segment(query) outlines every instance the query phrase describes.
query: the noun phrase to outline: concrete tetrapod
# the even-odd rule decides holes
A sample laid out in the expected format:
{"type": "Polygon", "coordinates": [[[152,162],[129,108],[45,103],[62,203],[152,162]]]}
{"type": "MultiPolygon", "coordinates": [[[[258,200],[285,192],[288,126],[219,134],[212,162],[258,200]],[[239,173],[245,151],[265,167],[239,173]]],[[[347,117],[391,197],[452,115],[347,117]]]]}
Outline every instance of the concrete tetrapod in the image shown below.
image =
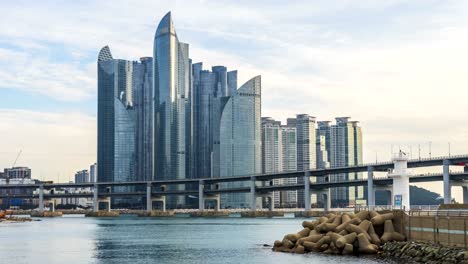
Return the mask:
{"type": "Polygon", "coordinates": [[[273,251],[301,254],[309,252],[322,252],[326,254],[376,254],[382,242],[403,240],[406,238],[401,234],[395,231],[393,225],[393,219],[402,214],[398,212],[394,217],[392,213],[385,213],[381,214],[373,211],[368,212],[364,211],[355,214],[341,213],[336,214],[332,213],[326,215],[315,221],[304,221],[301,225],[305,228],[296,233],[285,235],[282,241],[275,241],[273,251]],[[383,227],[381,218],[386,219],[383,223],[383,227]]]}
{"type": "Polygon", "coordinates": [[[376,213],[378,214],[374,216],[371,219],[371,221],[373,225],[379,225],[384,224],[386,220],[393,220],[394,216],[394,214],[392,213],[380,214],[376,213]]]}
{"type": "Polygon", "coordinates": [[[346,214],[343,214],[341,218],[341,221],[342,223],[336,227],[336,231],[339,232],[340,232],[343,230],[345,230],[348,225],[351,224],[357,225],[361,223],[361,222],[360,218],[350,218],[352,217],[346,214]]]}
{"type": "Polygon", "coordinates": [[[403,241],[405,240],[405,236],[397,232],[395,232],[392,220],[386,220],[384,224],[384,232],[381,238],[381,241],[385,243],[385,242],[394,241],[403,241]]]}

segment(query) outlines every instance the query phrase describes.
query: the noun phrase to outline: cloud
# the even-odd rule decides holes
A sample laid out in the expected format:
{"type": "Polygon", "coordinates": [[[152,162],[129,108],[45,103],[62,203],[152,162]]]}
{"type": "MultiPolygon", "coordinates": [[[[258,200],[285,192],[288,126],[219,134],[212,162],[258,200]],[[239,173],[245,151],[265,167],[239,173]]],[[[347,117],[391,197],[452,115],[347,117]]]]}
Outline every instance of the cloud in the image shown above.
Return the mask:
{"type": "Polygon", "coordinates": [[[86,169],[90,164],[96,162],[96,122],[94,117],[87,116],[77,112],[55,113],[4,109],[0,109],[0,147],[0,168],[11,167],[14,160],[19,150],[23,151],[17,163],[18,166],[27,166],[32,168],[32,173],[34,178],[48,179],[57,181],[57,176],[63,181],[68,181],[68,177],[73,176],[75,171],[82,169],[86,169]]]}
{"type": "MultiPolygon", "coordinates": [[[[172,10],[179,39],[190,44],[190,54],[194,62],[203,61],[205,66],[222,65],[239,71],[239,86],[252,77],[262,74],[262,114],[283,120],[298,113],[308,113],[322,120],[332,120],[336,116],[350,116],[360,121],[364,131],[365,161],[374,160],[376,151],[381,159],[389,158],[390,145],[425,145],[432,140],[434,155],[446,154],[448,141],[452,142],[453,153],[464,153],[468,147],[468,131],[465,99],[468,95],[466,73],[468,57],[467,3],[460,1],[419,0],[415,1],[390,0],[380,1],[371,0],[359,1],[344,0],[326,1],[185,1],[158,2],[153,0],[135,1],[116,0],[112,1],[84,1],[58,4],[54,1],[42,1],[38,3],[19,1],[3,3],[4,11],[0,19],[0,88],[18,89],[47,95],[58,100],[93,100],[96,93],[96,56],[101,46],[110,45],[113,55],[118,58],[135,60],[142,56],[151,56],[154,33],[158,22],[167,11],[172,10]]],[[[96,134],[80,137],[83,142],[93,142],[96,134]]],[[[61,125],[77,128],[62,120],[61,125]]],[[[40,113],[39,121],[49,115],[40,113]]],[[[11,142],[19,141],[11,134],[11,142]]],[[[27,115],[15,113],[25,119],[27,115]]],[[[87,120],[83,114],[77,118],[87,120]]]]}

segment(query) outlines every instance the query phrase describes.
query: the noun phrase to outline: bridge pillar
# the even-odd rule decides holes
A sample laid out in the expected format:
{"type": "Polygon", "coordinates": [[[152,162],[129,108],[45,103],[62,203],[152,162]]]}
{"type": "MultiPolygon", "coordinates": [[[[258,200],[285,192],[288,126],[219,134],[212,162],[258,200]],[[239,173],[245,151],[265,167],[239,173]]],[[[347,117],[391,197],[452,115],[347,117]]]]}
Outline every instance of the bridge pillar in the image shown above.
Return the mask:
{"type": "Polygon", "coordinates": [[[468,204],[468,186],[462,186],[463,194],[463,202],[464,204],[468,204]]]}
{"type": "Polygon", "coordinates": [[[44,187],[42,183],[39,187],[39,211],[42,212],[44,211],[44,187]]]}
{"type": "Polygon", "coordinates": [[[450,160],[444,160],[443,163],[443,179],[444,199],[444,204],[450,204],[451,202],[451,191],[450,176],[449,172],[450,160]]]}
{"type": "Polygon", "coordinates": [[[255,192],[256,186],[256,177],[254,176],[252,176],[250,182],[250,206],[252,211],[255,211],[256,209],[256,196],[255,192]]]}
{"type": "Polygon", "coordinates": [[[161,202],[162,206],[162,211],[165,212],[166,210],[166,197],[164,196],[157,196],[155,197],[151,196],[151,206],[150,208],[154,207],[153,206],[153,202],[161,202]]]}
{"type": "Polygon", "coordinates": [[[310,171],[305,171],[304,174],[304,206],[305,206],[304,210],[306,211],[310,211],[311,209],[311,204],[310,185],[310,171]]]}
{"type": "Polygon", "coordinates": [[[269,206],[269,211],[274,211],[274,192],[273,192],[268,196],[269,206]]]}
{"type": "Polygon", "coordinates": [[[324,189],[321,193],[324,203],[324,211],[330,211],[331,207],[331,193],[330,188],[324,189]]]}
{"type": "Polygon", "coordinates": [[[151,212],[153,208],[152,193],[152,187],[150,182],[147,183],[146,201],[146,210],[147,212],[151,212]]]}
{"type": "Polygon", "coordinates": [[[199,210],[201,211],[205,209],[204,191],[204,181],[200,179],[198,188],[199,194],[199,210]]]}
{"type": "Polygon", "coordinates": [[[96,184],[94,184],[93,193],[93,210],[94,212],[98,212],[99,210],[98,192],[98,185],[96,184]]]}
{"type": "Polygon", "coordinates": [[[375,206],[375,194],[373,180],[374,172],[373,174],[374,168],[371,166],[369,166],[368,169],[368,175],[367,182],[368,186],[367,195],[367,204],[370,208],[371,207],[375,206]]]}

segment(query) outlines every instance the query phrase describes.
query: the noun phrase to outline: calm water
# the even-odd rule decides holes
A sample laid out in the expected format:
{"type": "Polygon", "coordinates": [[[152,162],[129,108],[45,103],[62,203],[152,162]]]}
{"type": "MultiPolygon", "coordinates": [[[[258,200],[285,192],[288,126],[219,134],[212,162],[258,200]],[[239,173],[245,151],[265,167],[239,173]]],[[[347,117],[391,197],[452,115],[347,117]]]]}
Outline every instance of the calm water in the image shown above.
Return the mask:
{"type": "Polygon", "coordinates": [[[303,219],[286,218],[270,219],[254,219],[232,218],[213,219],[201,218],[139,218],[131,216],[121,216],[120,218],[104,219],[77,217],[70,217],[43,219],[39,222],[0,224],[0,263],[289,263],[384,263],[370,258],[363,258],[332,256],[319,254],[297,255],[272,252],[270,248],[263,248],[264,243],[272,244],[274,240],[282,238],[284,234],[297,231],[303,219]]]}

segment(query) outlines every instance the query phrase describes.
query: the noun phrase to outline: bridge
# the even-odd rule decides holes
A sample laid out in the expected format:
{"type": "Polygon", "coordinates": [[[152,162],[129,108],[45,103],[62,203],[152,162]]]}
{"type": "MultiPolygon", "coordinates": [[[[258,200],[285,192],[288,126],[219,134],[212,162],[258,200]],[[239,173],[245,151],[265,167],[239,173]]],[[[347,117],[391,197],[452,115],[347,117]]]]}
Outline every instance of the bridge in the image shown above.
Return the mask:
{"type": "MultiPolygon", "coordinates": [[[[325,209],[330,209],[330,188],[357,186],[368,186],[368,206],[375,206],[375,191],[382,190],[392,192],[390,187],[393,183],[393,179],[389,177],[375,177],[373,172],[390,172],[394,166],[393,161],[375,163],[363,164],[353,166],[310,170],[295,172],[286,172],[213,178],[121,182],[71,183],[55,183],[49,184],[41,182],[34,184],[10,184],[0,185],[0,189],[33,189],[36,193],[24,195],[2,194],[0,198],[39,198],[39,210],[43,210],[45,202],[53,198],[93,198],[93,211],[98,211],[100,203],[106,203],[110,211],[110,197],[146,197],[148,211],[153,210],[153,202],[161,202],[163,210],[165,210],[165,200],[168,195],[193,195],[199,197],[199,209],[204,210],[206,200],[215,200],[217,209],[219,209],[220,203],[219,195],[225,193],[250,193],[250,210],[256,210],[255,197],[260,196],[270,197],[270,210],[273,210],[272,192],[276,191],[297,190],[304,190],[305,211],[311,210],[310,194],[315,193],[323,196],[326,202],[325,209]],[[330,181],[330,175],[342,174],[354,172],[367,172],[367,178],[350,180],[330,181]],[[288,185],[272,185],[273,180],[285,178],[303,178],[305,183],[288,185]],[[109,187],[126,186],[146,187],[146,191],[132,192],[111,192],[109,187]],[[63,188],[89,188],[91,192],[81,193],[58,193],[53,190],[63,188]],[[228,182],[244,182],[247,187],[221,188],[219,184],[228,182]],[[176,190],[168,190],[167,185],[185,186],[176,190]],[[198,189],[186,189],[187,185],[192,186],[198,185],[198,189]],[[310,178],[315,178],[316,182],[311,182],[310,178]]],[[[408,168],[417,168],[435,166],[443,166],[443,173],[421,174],[410,175],[410,183],[442,181],[444,185],[444,203],[451,203],[451,186],[461,186],[463,190],[463,202],[468,204],[468,172],[450,172],[450,166],[466,166],[468,162],[468,155],[462,155],[408,160],[407,164],[408,168]]]]}

